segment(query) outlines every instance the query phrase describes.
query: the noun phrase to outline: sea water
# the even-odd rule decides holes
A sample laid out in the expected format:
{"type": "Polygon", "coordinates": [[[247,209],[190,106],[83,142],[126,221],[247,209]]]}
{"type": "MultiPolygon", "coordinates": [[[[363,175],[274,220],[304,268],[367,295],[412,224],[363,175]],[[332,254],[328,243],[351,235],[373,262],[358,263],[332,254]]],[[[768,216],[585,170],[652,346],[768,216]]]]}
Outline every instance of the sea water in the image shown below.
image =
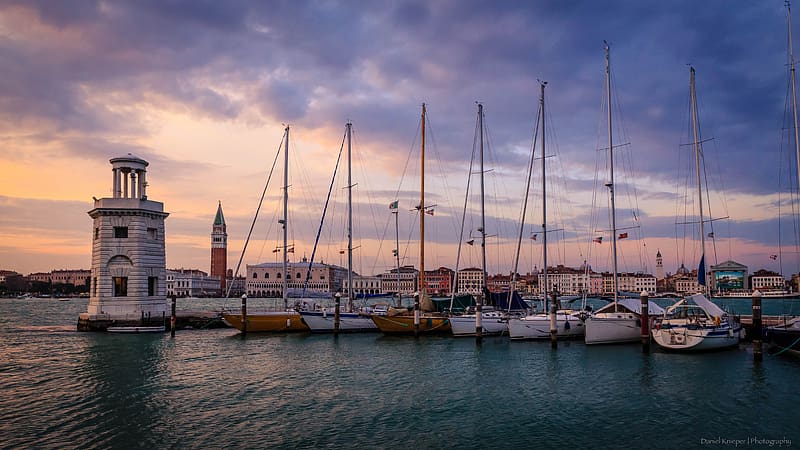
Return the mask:
{"type": "MultiPolygon", "coordinates": [[[[245,339],[234,329],[182,330],[176,333],[128,335],[76,332],[77,315],[86,309],[86,300],[0,299],[0,449],[38,448],[498,448],[784,448],[800,446],[797,379],[800,374],[800,359],[766,354],[763,363],[754,366],[751,345],[742,343],[738,349],[704,354],[642,353],[640,345],[586,346],[580,342],[559,342],[555,351],[548,342],[511,342],[506,338],[488,338],[478,347],[472,338],[424,337],[419,339],[372,334],[331,336],[304,334],[248,335],[245,339]]],[[[211,309],[215,301],[198,304],[179,299],[183,309],[211,309]]]]}

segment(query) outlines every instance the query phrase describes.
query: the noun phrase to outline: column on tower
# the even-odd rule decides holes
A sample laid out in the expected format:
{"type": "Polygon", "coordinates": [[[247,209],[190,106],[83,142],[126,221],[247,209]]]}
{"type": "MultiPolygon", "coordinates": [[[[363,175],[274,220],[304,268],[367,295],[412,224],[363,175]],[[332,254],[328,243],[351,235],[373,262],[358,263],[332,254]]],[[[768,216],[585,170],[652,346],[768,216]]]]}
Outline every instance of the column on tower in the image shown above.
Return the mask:
{"type": "Polygon", "coordinates": [[[137,198],[137,184],[136,173],[138,172],[134,169],[135,170],[131,170],[130,177],[130,198],[137,198]]]}
{"type": "Polygon", "coordinates": [[[137,191],[139,195],[137,196],[142,199],[146,199],[146,194],[145,189],[146,185],[145,178],[146,171],[142,169],[138,171],[138,187],[137,191]]]}

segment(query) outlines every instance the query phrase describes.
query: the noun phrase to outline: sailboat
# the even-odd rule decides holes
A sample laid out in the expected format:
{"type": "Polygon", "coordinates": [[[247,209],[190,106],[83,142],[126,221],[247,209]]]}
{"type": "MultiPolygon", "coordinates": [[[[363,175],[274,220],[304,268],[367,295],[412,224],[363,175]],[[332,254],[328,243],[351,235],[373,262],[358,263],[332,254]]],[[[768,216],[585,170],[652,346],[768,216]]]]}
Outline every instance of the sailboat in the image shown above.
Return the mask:
{"type": "MultiPolygon", "coordinates": [[[[510,318],[508,322],[509,335],[512,340],[537,339],[550,339],[551,313],[534,313],[518,318],[510,318]]],[[[540,120],[542,133],[541,137],[542,161],[542,188],[543,208],[542,212],[543,262],[544,268],[539,281],[540,290],[546,306],[547,302],[548,289],[547,270],[547,217],[546,213],[545,130],[545,99],[544,92],[547,82],[540,82],[541,93],[540,98],[540,120]]],[[[561,338],[577,338],[584,336],[584,315],[582,311],[562,309],[558,308],[555,313],[556,325],[556,337],[561,338]]]]}
{"type": "MultiPolygon", "coordinates": [[[[652,331],[653,340],[663,349],[675,351],[697,351],[718,349],[737,346],[740,340],[741,326],[721,308],[712,302],[701,292],[685,298],[667,308],[662,317],[656,319],[652,331]]],[[[694,153],[699,211],[699,230],[701,249],[701,255],[697,273],[699,285],[705,290],[706,284],[704,216],[703,211],[703,192],[701,170],[702,151],[697,113],[697,105],[695,85],[695,69],[690,66],[690,97],[694,153]]]]}
{"type": "Polygon", "coordinates": [[[348,228],[347,232],[348,236],[347,252],[348,256],[348,299],[345,309],[339,313],[339,322],[337,331],[335,322],[336,318],[335,306],[313,311],[300,311],[301,318],[311,331],[315,333],[338,332],[363,332],[378,331],[377,327],[366,311],[355,311],[354,300],[352,256],[353,251],[352,238],[352,180],[351,141],[352,123],[347,122],[346,127],[347,155],[348,165],[348,228]]]}
{"type": "MultiPolygon", "coordinates": [[[[607,148],[609,172],[609,181],[605,184],[609,188],[612,253],[613,285],[613,301],[594,312],[586,321],[585,334],[585,344],[605,344],[635,342],[639,342],[641,335],[641,302],[637,299],[619,299],[616,213],[615,204],[614,163],[612,125],[610,47],[606,42],[606,78],[608,141],[607,148]]],[[[655,315],[660,315],[664,313],[663,308],[649,300],[648,305],[648,313],[655,315]]]]}
{"type": "MultiPolygon", "coordinates": [[[[481,281],[482,291],[481,296],[476,303],[476,313],[451,316],[450,320],[453,336],[475,336],[479,341],[483,335],[500,335],[507,332],[507,315],[502,311],[492,308],[484,311],[482,306],[490,300],[487,287],[486,254],[485,200],[484,191],[484,138],[483,105],[478,102],[478,110],[479,155],[480,165],[479,172],[480,176],[481,222],[479,230],[481,237],[481,246],[482,264],[481,281]]],[[[472,174],[472,167],[470,163],[470,177],[472,174]]],[[[458,272],[458,263],[455,271],[458,272]]]]}
{"type": "Polygon", "coordinates": [[[244,332],[287,332],[308,331],[308,327],[303,322],[299,312],[288,309],[288,252],[289,248],[287,244],[288,206],[288,160],[289,126],[286,126],[284,137],[284,155],[283,218],[279,221],[283,231],[283,245],[282,249],[283,259],[283,284],[282,288],[283,310],[275,311],[262,311],[247,313],[244,318],[242,313],[222,312],[222,319],[228,325],[244,332]]]}
{"type": "MultiPolygon", "coordinates": [[[[766,328],[766,339],[776,354],[785,352],[789,352],[796,355],[800,355],[800,318],[795,318],[778,325],[766,328]]],[[[793,51],[790,5],[789,1],[787,4],[788,45],[790,64],[790,75],[794,132],[795,152],[795,156],[798,168],[798,181],[800,184],[800,136],[798,136],[798,119],[796,93],[795,66],[793,51]]]]}
{"type": "Polygon", "coordinates": [[[388,314],[372,314],[371,318],[380,331],[387,334],[411,334],[416,336],[420,334],[448,334],[452,331],[449,318],[440,314],[434,313],[433,303],[428,296],[426,291],[424,258],[425,254],[424,247],[425,238],[424,231],[425,215],[429,209],[425,204],[425,142],[426,106],[423,102],[421,117],[421,169],[420,202],[417,208],[419,214],[420,246],[420,262],[419,291],[415,294],[413,314],[409,314],[407,310],[399,309],[389,309],[388,314]]]}

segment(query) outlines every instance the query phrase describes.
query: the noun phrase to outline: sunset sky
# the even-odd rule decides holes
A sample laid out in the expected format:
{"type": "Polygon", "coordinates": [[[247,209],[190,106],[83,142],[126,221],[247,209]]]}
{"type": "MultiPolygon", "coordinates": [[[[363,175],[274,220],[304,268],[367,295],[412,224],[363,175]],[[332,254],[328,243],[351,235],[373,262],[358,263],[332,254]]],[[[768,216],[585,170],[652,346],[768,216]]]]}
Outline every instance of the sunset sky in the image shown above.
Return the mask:
{"type": "MultiPolygon", "coordinates": [[[[229,267],[234,269],[287,123],[290,127],[290,238],[295,249],[292,258],[310,257],[347,120],[353,121],[354,259],[358,273],[377,274],[393,266],[395,223],[387,205],[398,199],[401,264],[419,264],[417,220],[411,210],[419,201],[419,132],[421,103],[428,104],[426,199],[436,212],[426,218],[426,268],[454,267],[468,178],[472,179],[462,243],[478,236],[477,175],[468,176],[476,125],[476,101],[484,104],[486,119],[486,193],[489,273],[509,272],[513,266],[526,174],[539,104],[539,80],[546,80],[548,219],[549,263],[577,266],[586,258],[596,271],[611,269],[606,180],[605,39],[611,47],[618,227],[630,236],[620,242],[620,270],[655,272],[655,254],[660,249],[669,273],[682,264],[696,268],[699,249],[684,233],[696,227],[675,224],[692,220],[683,197],[693,197],[689,127],[689,63],[696,69],[699,112],[712,212],[714,239],[706,248],[710,264],[732,259],[755,270],[765,268],[788,274],[799,271],[798,226],[792,220],[797,165],[789,136],[786,8],[783,1],[458,1],[341,2],[329,1],[67,1],[5,0],[0,7],[0,268],[27,273],[65,268],[91,268],[91,199],[111,196],[110,158],[132,153],[148,161],[148,197],[165,205],[167,266],[210,270],[210,231],[219,200],[222,204],[229,231],[229,267]]],[[[277,166],[243,263],[276,261],[282,164],[277,166]]],[[[342,159],[315,259],[344,265],[346,168],[342,159]]],[[[542,267],[541,159],[536,159],[518,271],[542,267]]],[[[479,245],[463,247],[459,267],[480,265],[479,245]]]]}

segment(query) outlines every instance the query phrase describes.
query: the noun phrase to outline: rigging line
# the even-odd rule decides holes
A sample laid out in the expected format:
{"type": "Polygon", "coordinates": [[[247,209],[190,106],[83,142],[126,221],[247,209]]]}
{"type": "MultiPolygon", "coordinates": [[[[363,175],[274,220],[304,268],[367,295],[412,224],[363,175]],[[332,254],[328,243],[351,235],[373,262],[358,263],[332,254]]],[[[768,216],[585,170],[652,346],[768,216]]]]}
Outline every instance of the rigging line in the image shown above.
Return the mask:
{"type": "MultiPolygon", "coordinates": [[[[302,296],[304,297],[311,275],[312,268],[318,246],[320,234],[322,231],[329,202],[338,170],[346,139],[347,131],[345,131],[337,158],[333,174],[331,180],[329,190],[327,194],[321,217],[319,227],[315,239],[304,282],[302,292],[302,296]]],[[[352,285],[348,288],[352,291],[352,285]]],[[[288,251],[285,248],[284,251],[288,251]]]]}
{"type": "MultiPolygon", "coordinates": [[[[361,154],[361,148],[359,136],[355,132],[355,131],[351,126],[351,136],[354,142],[353,146],[357,157],[356,159],[361,173],[361,177],[364,181],[365,187],[364,191],[366,194],[368,202],[368,206],[374,229],[375,237],[379,236],[380,232],[375,205],[377,205],[377,201],[372,197],[372,189],[370,185],[369,179],[366,175],[364,163],[365,159],[361,154]]],[[[375,273],[379,252],[378,252],[373,260],[373,264],[370,270],[370,273],[375,273]]],[[[363,243],[363,234],[359,232],[359,241],[363,243]]]]}
{"type": "Polygon", "coordinates": [[[511,307],[511,300],[517,280],[519,260],[522,242],[522,236],[524,232],[525,219],[530,190],[535,158],[535,153],[541,117],[541,105],[537,113],[528,165],[528,172],[526,178],[526,187],[523,202],[519,216],[520,220],[520,224],[517,244],[513,267],[511,275],[511,289],[509,295],[509,301],[508,310],[510,313],[511,307]]]}
{"type": "MultiPolygon", "coordinates": [[[[431,151],[437,160],[438,169],[444,185],[444,190],[445,206],[450,211],[455,210],[454,206],[455,204],[451,196],[452,192],[447,182],[448,178],[444,171],[444,164],[443,164],[434,132],[434,128],[431,122],[430,115],[426,114],[427,125],[426,132],[430,138],[431,144],[431,151]]],[[[452,225],[454,234],[458,227],[455,215],[450,214],[450,221],[452,225]]]]}
{"type": "MultiPolygon", "coordinates": [[[[239,273],[243,259],[259,213],[276,164],[286,135],[284,134],[279,144],[277,152],[265,184],[249,230],[234,274],[233,280],[235,280],[239,273]]],[[[232,288],[235,283],[232,282],[226,293],[226,304],[232,288]]]]}
{"type": "MultiPolygon", "coordinates": [[[[475,137],[473,137],[473,142],[465,193],[464,207],[462,211],[462,215],[461,224],[457,249],[456,261],[454,275],[455,280],[451,284],[451,293],[450,310],[452,311],[454,304],[454,300],[457,289],[461,288],[458,284],[458,275],[460,267],[460,262],[461,252],[464,234],[464,227],[471,183],[471,177],[473,169],[476,150],[475,137]]],[[[474,136],[478,135],[479,119],[476,119],[476,123],[475,127],[474,136]]]]}

